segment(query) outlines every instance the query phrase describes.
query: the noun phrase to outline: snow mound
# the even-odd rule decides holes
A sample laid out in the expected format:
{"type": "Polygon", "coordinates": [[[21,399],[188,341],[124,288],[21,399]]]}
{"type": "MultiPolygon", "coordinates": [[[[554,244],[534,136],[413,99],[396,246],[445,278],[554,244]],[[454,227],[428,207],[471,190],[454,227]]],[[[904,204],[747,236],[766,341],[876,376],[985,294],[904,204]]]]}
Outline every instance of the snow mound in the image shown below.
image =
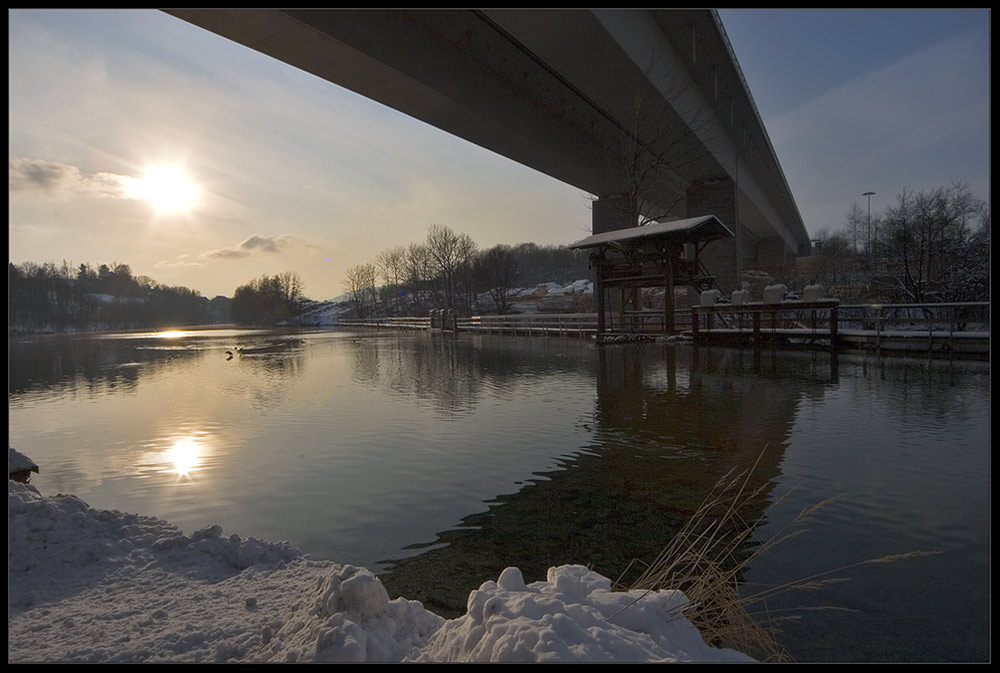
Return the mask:
{"type": "Polygon", "coordinates": [[[512,566],[503,571],[496,582],[489,581],[470,594],[466,616],[444,623],[416,661],[564,662],[707,661],[754,661],[747,656],[732,650],[712,648],[705,643],[699,632],[681,613],[688,600],[680,591],[612,591],[610,580],[582,566],[569,565],[549,569],[546,581],[525,585],[520,571],[512,566]]]}
{"type": "Polygon", "coordinates": [[[316,634],[313,660],[319,661],[399,661],[427,642],[428,637],[438,630],[445,619],[423,608],[422,603],[401,598],[391,600],[379,579],[367,569],[347,565],[336,568],[324,579],[314,609],[315,614],[324,621],[316,634]]]}
{"type": "Polygon", "coordinates": [[[8,660],[13,663],[46,662],[140,663],[144,662],[495,661],[750,661],[744,654],[707,647],[696,628],[679,613],[687,601],[681,592],[614,592],[608,579],[577,565],[549,569],[547,581],[525,585],[520,571],[511,567],[470,594],[467,615],[449,622],[407,598],[390,599],[380,580],[366,568],[309,559],[291,545],[223,534],[220,526],[209,526],[188,536],[161,519],[94,508],[72,495],[44,496],[32,485],[9,481],[9,573],[8,660]]]}

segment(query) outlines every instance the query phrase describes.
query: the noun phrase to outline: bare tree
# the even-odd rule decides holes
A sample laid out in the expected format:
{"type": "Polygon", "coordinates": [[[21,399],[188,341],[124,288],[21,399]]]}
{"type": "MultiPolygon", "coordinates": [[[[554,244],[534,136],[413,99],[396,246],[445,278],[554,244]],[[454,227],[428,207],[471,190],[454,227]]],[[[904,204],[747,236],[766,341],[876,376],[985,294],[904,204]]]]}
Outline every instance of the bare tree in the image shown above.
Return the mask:
{"type": "Polygon", "coordinates": [[[375,265],[383,281],[382,290],[382,300],[386,310],[394,315],[398,315],[401,302],[401,295],[402,283],[405,273],[406,249],[402,246],[397,246],[382,251],[376,256],[375,265]]]}
{"type": "MultiPolygon", "coordinates": [[[[966,184],[958,182],[946,188],[915,192],[906,189],[898,195],[895,204],[886,209],[882,219],[883,243],[887,268],[885,278],[899,297],[919,302],[940,300],[954,289],[948,286],[949,279],[955,278],[955,265],[967,254],[976,252],[969,246],[978,242],[972,234],[982,230],[984,223],[988,222],[988,206],[973,195],[966,184]],[[981,223],[979,229],[972,229],[975,222],[981,223]]],[[[988,285],[988,267],[985,271],[988,285]]]]}
{"type": "Polygon", "coordinates": [[[691,181],[683,179],[678,172],[702,159],[710,153],[704,144],[711,135],[710,129],[717,116],[712,106],[704,105],[698,108],[683,121],[676,111],[693,93],[688,84],[652,59],[644,74],[652,86],[636,87],[629,100],[630,108],[624,118],[628,120],[628,127],[616,149],[620,164],[619,170],[626,186],[624,205],[632,210],[625,215],[628,221],[643,226],[670,216],[685,197],[691,181]],[[677,192],[670,203],[658,204],[656,211],[644,198],[653,183],[659,181],[669,181],[677,187],[677,192]]]}
{"type": "Polygon", "coordinates": [[[417,312],[421,312],[425,294],[432,294],[431,298],[435,304],[441,304],[432,268],[433,264],[427,245],[413,242],[407,247],[404,263],[404,274],[406,291],[409,298],[411,310],[417,312]]]}
{"type": "Polygon", "coordinates": [[[825,228],[817,232],[816,238],[822,243],[821,256],[818,273],[810,282],[820,282],[830,288],[842,282],[850,282],[857,265],[857,254],[853,247],[853,243],[848,231],[840,230],[832,233],[825,228]]]}
{"type": "Polygon", "coordinates": [[[442,279],[444,290],[444,301],[446,307],[453,307],[458,297],[458,288],[459,272],[463,265],[470,265],[475,255],[477,246],[468,234],[457,234],[447,226],[434,224],[429,227],[426,240],[426,247],[435,269],[442,279]]]}
{"type": "Polygon", "coordinates": [[[377,280],[378,276],[376,264],[370,262],[365,264],[360,265],[364,290],[364,301],[372,307],[372,312],[379,315],[379,297],[377,289],[377,280]]]}
{"type": "Polygon", "coordinates": [[[845,217],[845,233],[851,243],[853,251],[856,254],[862,250],[863,246],[859,247],[859,241],[863,244],[866,239],[865,235],[866,219],[866,212],[857,202],[853,202],[845,217]]]}
{"type": "Polygon", "coordinates": [[[282,293],[286,301],[290,304],[297,305],[304,299],[304,285],[298,273],[291,271],[287,271],[278,275],[279,280],[282,293]]]}
{"type": "Polygon", "coordinates": [[[373,263],[363,263],[347,269],[342,284],[343,288],[349,293],[354,304],[358,318],[363,318],[367,317],[372,295],[374,291],[375,268],[373,263]]]}
{"type": "Polygon", "coordinates": [[[513,250],[510,246],[498,245],[481,253],[476,260],[477,275],[482,286],[486,286],[499,314],[506,314],[508,310],[508,292],[512,288],[517,272],[517,260],[513,250]]]}
{"type": "Polygon", "coordinates": [[[232,303],[232,316],[235,322],[245,324],[272,324],[293,318],[299,310],[302,298],[302,284],[295,272],[285,272],[274,276],[262,276],[236,289],[232,303]]]}

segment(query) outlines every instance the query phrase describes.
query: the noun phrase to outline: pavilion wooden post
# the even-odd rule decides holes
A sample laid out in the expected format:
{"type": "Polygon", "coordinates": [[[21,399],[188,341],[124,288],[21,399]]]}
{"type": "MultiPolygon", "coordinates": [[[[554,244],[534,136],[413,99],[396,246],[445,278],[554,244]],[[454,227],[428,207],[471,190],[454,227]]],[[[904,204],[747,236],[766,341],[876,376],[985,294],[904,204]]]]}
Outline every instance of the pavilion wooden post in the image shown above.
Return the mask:
{"type": "MultiPolygon", "coordinates": [[[[619,331],[625,331],[627,323],[625,314],[626,310],[625,291],[625,286],[620,284],[618,295],[618,311],[620,315],[620,320],[619,331]]],[[[614,308],[611,313],[614,314],[614,308]]],[[[612,322],[614,319],[612,316],[612,322]]]]}
{"type": "Polygon", "coordinates": [[[838,340],[838,314],[839,304],[832,307],[830,311],[829,324],[830,339],[831,351],[835,353],[837,352],[838,340]]]}
{"type": "Polygon", "coordinates": [[[604,228],[592,236],[569,246],[574,249],[591,249],[591,268],[596,268],[595,301],[598,317],[598,334],[604,334],[631,327],[636,331],[644,331],[647,325],[645,320],[655,314],[642,309],[642,288],[662,287],[665,295],[662,317],[663,332],[672,335],[677,329],[675,289],[678,281],[694,286],[712,282],[713,278],[703,269],[699,259],[699,251],[709,241],[731,238],[732,234],[717,217],[707,215],[684,220],[655,223],[642,227],[604,228]],[[686,244],[694,248],[694,260],[681,263],[681,252],[686,244]],[[619,325],[615,325],[615,313],[618,313],[619,325]],[[610,294],[617,287],[618,294],[610,294]]]}
{"type": "Polygon", "coordinates": [[[674,263],[673,259],[678,252],[673,246],[668,246],[665,251],[664,268],[664,331],[667,336],[673,334],[675,327],[674,282],[674,263]]]}
{"type": "Polygon", "coordinates": [[[597,268],[595,284],[597,319],[598,341],[602,337],[605,330],[605,295],[604,284],[602,279],[603,271],[603,267],[599,265],[597,268]]]}

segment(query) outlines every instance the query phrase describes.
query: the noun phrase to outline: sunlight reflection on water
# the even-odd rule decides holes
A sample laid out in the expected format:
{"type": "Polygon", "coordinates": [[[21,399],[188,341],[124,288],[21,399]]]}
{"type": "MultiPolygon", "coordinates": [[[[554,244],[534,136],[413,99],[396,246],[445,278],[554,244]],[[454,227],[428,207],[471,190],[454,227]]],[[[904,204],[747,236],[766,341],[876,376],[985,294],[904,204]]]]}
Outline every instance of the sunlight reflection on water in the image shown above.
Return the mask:
{"type": "Polygon", "coordinates": [[[190,477],[190,474],[198,468],[200,448],[191,438],[182,438],[175,443],[170,453],[170,459],[174,466],[174,471],[179,475],[183,477],[190,477]]]}

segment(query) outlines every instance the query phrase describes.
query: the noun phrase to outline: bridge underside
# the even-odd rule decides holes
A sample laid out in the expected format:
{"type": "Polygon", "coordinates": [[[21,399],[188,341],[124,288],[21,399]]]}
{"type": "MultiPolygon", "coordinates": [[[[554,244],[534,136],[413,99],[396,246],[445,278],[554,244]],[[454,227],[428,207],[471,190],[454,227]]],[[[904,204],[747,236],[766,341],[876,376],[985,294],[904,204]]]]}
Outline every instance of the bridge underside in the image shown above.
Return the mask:
{"type": "Polygon", "coordinates": [[[735,283],[737,266],[760,263],[793,255],[809,240],[715,14],[706,10],[623,11],[509,10],[305,10],[167,10],[170,14],[370,98],[595,195],[594,232],[637,224],[640,215],[663,220],[714,214],[736,232],[736,241],[715,244],[722,278],[735,283]]]}

